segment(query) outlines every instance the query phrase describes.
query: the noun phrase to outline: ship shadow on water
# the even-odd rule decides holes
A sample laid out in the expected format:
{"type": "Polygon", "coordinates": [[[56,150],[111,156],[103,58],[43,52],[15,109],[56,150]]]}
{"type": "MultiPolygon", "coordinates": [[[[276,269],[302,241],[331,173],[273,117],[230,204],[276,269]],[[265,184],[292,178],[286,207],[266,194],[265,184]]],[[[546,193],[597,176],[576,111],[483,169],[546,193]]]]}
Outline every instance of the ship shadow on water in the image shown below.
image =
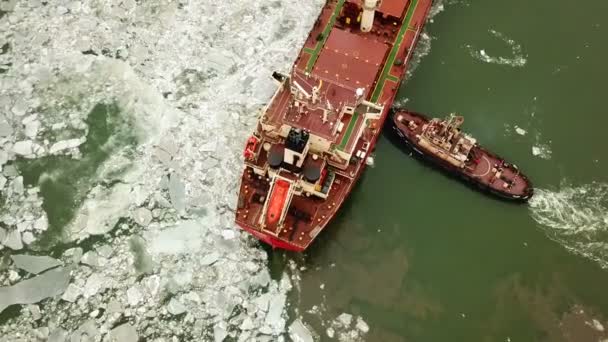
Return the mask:
{"type": "Polygon", "coordinates": [[[392,124],[392,114],[389,114],[389,116],[385,122],[382,134],[389,142],[403,153],[419,162],[422,166],[440,174],[472,191],[478,195],[488,199],[516,206],[524,204],[524,203],[496,196],[489,193],[484,189],[463,179],[462,177],[436,165],[414,151],[408,144],[404,143],[402,139],[395,131],[392,124]]]}

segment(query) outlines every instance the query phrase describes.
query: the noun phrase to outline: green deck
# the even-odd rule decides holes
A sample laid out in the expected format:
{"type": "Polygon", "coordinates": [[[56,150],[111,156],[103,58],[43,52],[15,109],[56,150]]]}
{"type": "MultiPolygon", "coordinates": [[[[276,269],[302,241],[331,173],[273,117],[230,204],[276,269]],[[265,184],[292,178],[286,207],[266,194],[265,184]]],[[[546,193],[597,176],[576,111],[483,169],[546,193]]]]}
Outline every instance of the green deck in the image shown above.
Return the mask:
{"type": "Polygon", "coordinates": [[[392,80],[398,79],[395,76],[389,75],[395,59],[398,52],[401,46],[401,44],[409,27],[413,14],[418,4],[418,0],[413,0],[408,9],[408,11],[402,23],[401,27],[394,45],[385,64],[382,72],[376,87],[373,93],[371,98],[371,102],[377,102],[381,94],[385,84],[386,79],[388,78],[392,80]]]}
{"type": "Polygon", "coordinates": [[[339,146],[337,147],[341,150],[343,150],[346,146],[354,128],[360,114],[356,112],[354,112],[348,126],[344,136],[339,146]]]}

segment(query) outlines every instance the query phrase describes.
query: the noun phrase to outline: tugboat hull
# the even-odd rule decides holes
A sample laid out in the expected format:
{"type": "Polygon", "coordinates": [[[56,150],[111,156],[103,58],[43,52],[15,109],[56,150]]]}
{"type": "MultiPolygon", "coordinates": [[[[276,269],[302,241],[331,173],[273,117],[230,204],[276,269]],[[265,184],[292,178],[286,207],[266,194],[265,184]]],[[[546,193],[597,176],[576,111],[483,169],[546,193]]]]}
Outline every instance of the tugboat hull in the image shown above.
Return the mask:
{"type": "Polygon", "coordinates": [[[391,132],[399,141],[405,147],[414,153],[417,158],[421,159],[435,167],[454,177],[460,179],[467,184],[483,192],[497,197],[504,200],[523,203],[528,201],[533,195],[533,187],[531,181],[524,175],[519,170],[515,165],[504,162],[504,159],[478,145],[474,147],[474,151],[480,159],[482,164],[479,171],[468,172],[452,164],[437,156],[430,151],[419,144],[415,132],[408,130],[397,119],[399,115],[406,116],[417,120],[421,123],[427,123],[431,119],[421,113],[415,113],[397,109],[391,109],[391,118],[389,122],[391,132]],[[506,168],[510,172],[516,186],[508,190],[501,186],[490,182],[491,178],[488,177],[494,168],[506,168]]]}

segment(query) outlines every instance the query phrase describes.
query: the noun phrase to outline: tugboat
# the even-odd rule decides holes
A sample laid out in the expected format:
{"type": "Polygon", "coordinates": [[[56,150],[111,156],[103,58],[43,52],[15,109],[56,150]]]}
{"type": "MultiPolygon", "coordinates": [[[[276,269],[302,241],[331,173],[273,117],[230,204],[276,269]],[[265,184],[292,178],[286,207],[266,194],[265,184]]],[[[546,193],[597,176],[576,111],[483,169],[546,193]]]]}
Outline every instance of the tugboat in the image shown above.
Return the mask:
{"type": "Polygon", "coordinates": [[[336,214],[357,182],[366,165],[373,163],[372,151],[406,71],[407,66],[430,9],[433,0],[328,0],[315,24],[289,73],[273,73],[278,88],[270,101],[261,111],[255,131],[247,140],[244,153],[244,169],[241,179],[235,221],[242,228],[272,247],[301,252],[308,247],[336,214]]]}
{"type": "Polygon", "coordinates": [[[504,199],[521,202],[525,202],[533,196],[533,186],[526,176],[522,174],[517,166],[508,162],[477,144],[477,140],[461,132],[460,127],[465,119],[461,116],[451,114],[444,119],[430,118],[422,114],[398,109],[392,109],[392,127],[401,140],[417,154],[451,174],[459,176],[468,183],[474,185],[483,191],[497,196],[504,199]]]}

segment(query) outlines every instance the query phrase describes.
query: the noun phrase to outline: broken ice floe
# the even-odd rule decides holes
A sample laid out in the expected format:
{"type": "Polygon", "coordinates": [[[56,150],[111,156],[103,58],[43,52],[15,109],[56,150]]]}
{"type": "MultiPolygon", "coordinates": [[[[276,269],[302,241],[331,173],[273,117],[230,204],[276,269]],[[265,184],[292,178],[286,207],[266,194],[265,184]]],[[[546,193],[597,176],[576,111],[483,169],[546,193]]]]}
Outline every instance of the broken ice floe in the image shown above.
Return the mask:
{"type": "Polygon", "coordinates": [[[111,330],[110,335],[113,340],[117,342],[135,342],[139,341],[139,337],[135,328],[129,323],[125,323],[111,330]]]}
{"type": "Polygon", "coordinates": [[[496,38],[502,41],[510,47],[511,47],[512,57],[495,57],[488,55],[484,49],[478,50],[469,45],[466,46],[471,56],[477,60],[488,63],[504,65],[508,65],[514,67],[524,67],[527,61],[522,51],[522,46],[498,31],[491,29],[490,28],[489,33],[496,38]]]}
{"type": "Polygon", "coordinates": [[[313,336],[309,329],[300,319],[296,319],[289,327],[289,332],[291,339],[295,342],[314,342],[313,336]]]}
{"type": "Polygon", "coordinates": [[[34,274],[38,274],[49,269],[62,265],[62,264],[59,260],[46,256],[20,255],[11,255],[11,258],[15,264],[16,267],[24,270],[27,272],[34,274]]]}
{"type": "Polygon", "coordinates": [[[532,154],[539,157],[543,159],[551,159],[552,152],[551,148],[548,145],[544,144],[540,144],[542,145],[537,145],[532,147],[532,154]]]}
{"type": "Polygon", "coordinates": [[[185,187],[180,178],[177,174],[174,173],[169,176],[169,191],[171,202],[178,213],[183,213],[186,207],[185,204],[185,187]]]}
{"type": "Polygon", "coordinates": [[[326,330],[326,334],[332,339],[335,335],[339,341],[363,341],[365,334],[369,331],[369,327],[362,317],[357,316],[355,320],[351,314],[346,313],[342,313],[331,322],[326,330]]]}
{"type": "Polygon", "coordinates": [[[552,153],[551,146],[550,148],[551,141],[545,142],[542,139],[540,133],[537,133],[535,137],[535,142],[533,147],[532,148],[532,154],[539,157],[543,159],[551,159],[552,153]]]}
{"type": "Polygon", "coordinates": [[[63,268],[56,268],[27,280],[22,281],[12,286],[0,288],[0,313],[7,307],[14,304],[31,304],[36,303],[44,299],[62,294],[68,284],[70,277],[70,270],[63,268]]]}
{"type": "Polygon", "coordinates": [[[527,131],[516,125],[517,126],[514,126],[516,133],[523,136],[524,135],[526,135],[527,131]]]}
{"type": "Polygon", "coordinates": [[[71,139],[67,140],[59,141],[50,146],[49,153],[52,154],[56,154],[59,152],[69,149],[73,149],[79,146],[85,142],[86,138],[82,137],[82,138],[71,139]]]}
{"type": "MultiPolygon", "coordinates": [[[[77,156],[77,142],[89,128],[83,119],[96,102],[114,102],[132,121],[140,146],[127,156],[115,152],[93,176],[95,188],[88,189],[65,233],[68,241],[79,241],[98,234],[105,245],[85,246],[84,250],[75,247],[61,257],[65,263],[74,263],[73,280],[61,298],[45,302],[45,312],[57,325],[40,327],[25,315],[3,329],[2,334],[34,339],[38,331],[54,339],[114,336],[116,324],[129,324],[117,336],[169,339],[177,334],[193,341],[229,337],[236,339],[274,340],[285,331],[286,292],[291,288],[285,281],[278,283],[267,276],[264,251],[250,247],[250,240],[234,232],[233,214],[240,161],[241,141],[255,122],[255,110],[268,99],[263,81],[251,82],[261,88],[244,87],[242,80],[249,77],[257,81],[263,70],[288,69],[324,2],[317,0],[305,3],[289,0],[270,6],[239,1],[210,6],[207,2],[175,3],[124,2],[115,5],[101,0],[97,3],[51,4],[42,7],[38,2],[18,2],[8,17],[9,29],[21,34],[9,36],[14,63],[1,87],[10,100],[5,104],[0,100],[0,112],[11,113],[11,119],[1,128],[10,138],[7,161],[22,155],[13,152],[16,140],[24,141],[16,149],[32,159],[54,153],[77,156]],[[155,264],[154,274],[140,274],[135,267],[137,255],[129,244],[134,233],[140,234],[155,264]],[[175,325],[163,301],[169,293],[188,309],[175,325]],[[190,242],[179,235],[184,232],[179,216],[188,208],[202,217],[188,229],[190,242]],[[169,167],[183,186],[164,192],[156,186],[169,167]],[[170,130],[175,139],[176,150],[161,141],[170,130]],[[171,157],[156,158],[153,146],[162,146],[171,157]],[[95,317],[95,326],[79,320],[70,317],[95,317]],[[172,285],[177,274],[193,276],[178,279],[179,286],[172,285]],[[225,51],[230,57],[225,60],[216,60],[225,51]],[[249,18],[251,25],[242,26],[242,18],[249,18]],[[152,213],[152,221],[146,211],[133,211],[144,207],[152,213]],[[124,21],[135,23],[125,30],[124,21]],[[243,333],[240,327],[252,328],[243,333]],[[286,21],[290,30],[282,29],[286,21]],[[98,256],[96,265],[93,250],[98,256]]],[[[34,216],[22,227],[33,227],[36,219],[42,216],[40,198],[33,192],[34,216]]],[[[22,201],[11,201],[8,211],[14,218],[22,201]]],[[[19,173],[9,173],[2,170],[9,185],[19,173]]]]}

